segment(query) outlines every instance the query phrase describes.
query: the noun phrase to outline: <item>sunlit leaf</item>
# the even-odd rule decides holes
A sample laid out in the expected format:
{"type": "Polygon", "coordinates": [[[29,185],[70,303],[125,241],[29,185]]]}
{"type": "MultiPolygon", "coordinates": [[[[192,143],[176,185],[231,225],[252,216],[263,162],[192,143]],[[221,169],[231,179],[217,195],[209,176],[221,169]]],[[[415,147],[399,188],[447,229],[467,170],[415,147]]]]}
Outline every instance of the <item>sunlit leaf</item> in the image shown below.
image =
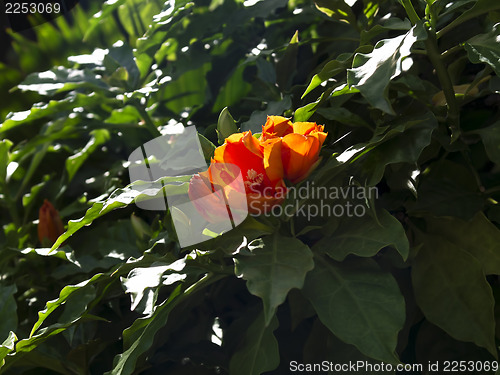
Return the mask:
{"type": "Polygon", "coordinates": [[[401,74],[403,70],[403,60],[411,54],[410,50],[414,43],[426,39],[426,32],[422,24],[418,24],[411,29],[406,34],[390,39],[384,39],[376,44],[373,52],[366,54],[357,53],[354,57],[352,69],[348,69],[347,80],[348,84],[357,88],[371,105],[384,111],[391,114],[395,114],[394,110],[388,98],[388,90],[390,81],[401,74]]]}

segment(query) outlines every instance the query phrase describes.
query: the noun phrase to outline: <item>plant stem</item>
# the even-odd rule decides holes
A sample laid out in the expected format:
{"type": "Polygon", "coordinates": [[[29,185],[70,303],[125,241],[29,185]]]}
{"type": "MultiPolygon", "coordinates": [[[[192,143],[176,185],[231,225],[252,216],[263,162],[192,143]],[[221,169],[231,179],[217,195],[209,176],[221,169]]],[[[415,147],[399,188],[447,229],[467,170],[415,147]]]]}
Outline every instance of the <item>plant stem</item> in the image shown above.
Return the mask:
{"type": "Polygon", "coordinates": [[[447,118],[450,129],[452,133],[451,141],[452,143],[458,139],[460,135],[459,118],[460,109],[455,97],[455,93],[452,82],[446,67],[441,59],[441,55],[438,49],[436,35],[434,29],[428,29],[428,37],[425,41],[425,45],[428,53],[428,56],[435,69],[437,76],[442,88],[447,102],[448,114],[447,118]]]}
{"type": "Polygon", "coordinates": [[[142,106],[138,105],[134,106],[136,107],[138,111],[141,115],[147,128],[154,137],[158,137],[161,136],[161,133],[151,119],[151,118],[147,112],[142,106]]]}
{"type": "Polygon", "coordinates": [[[459,44],[445,51],[441,54],[441,57],[444,59],[455,53],[460,51],[463,49],[463,45],[461,44],[459,44]]]}

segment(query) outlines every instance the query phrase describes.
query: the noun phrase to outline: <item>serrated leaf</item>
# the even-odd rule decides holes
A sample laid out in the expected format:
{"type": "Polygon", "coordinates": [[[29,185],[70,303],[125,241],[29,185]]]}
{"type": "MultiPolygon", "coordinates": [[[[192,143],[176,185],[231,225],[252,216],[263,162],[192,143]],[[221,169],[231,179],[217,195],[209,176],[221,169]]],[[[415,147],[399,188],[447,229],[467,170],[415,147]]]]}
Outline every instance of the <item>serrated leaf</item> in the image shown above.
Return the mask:
{"type": "Polygon", "coordinates": [[[494,300],[491,288],[486,280],[481,264],[477,259],[443,237],[431,235],[424,235],[423,244],[412,263],[412,280],[417,303],[428,320],[442,329],[455,339],[474,343],[489,350],[496,358],[495,335],[494,300]]]}
{"type": "Polygon", "coordinates": [[[235,274],[247,281],[247,287],[250,292],[263,300],[266,325],[269,324],[278,306],[284,302],[289,291],[293,288],[302,289],[306,273],[314,267],[313,255],[309,247],[296,238],[285,237],[277,233],[251,242],[248,247],[251,252],[249,256],[235,256],[235,274]]]}
{"type": "Polygon", "coordinates": [[[250,325],[243,338],[242,345],[236,353],[232,356],[229,366],[229,371],[231,375],[259,375],[266,372],[271,371],[278,367],[279,363],[279,358],[278,343],[272,332],[278,327],[278,320],[274,315],[269,325],[265,323],[264,313],[261,313],[254,322],[250,325]]]}
{"type": "Polygon", "coordinates": [[[348,69],[347,78],[347,83],[351,86],[356,87],[371,105],[389,114],[395,114],[395,113],[388,99],[388,89],[390,81],[402,73],[403,69],[402,66],[403,60],[411,54],[410,50],[414,43],[425,39],[427,35],[425,29],[422,24],[417,24],[405,34],[394,38],[381,40],[375,46],[374,50],[368,54],[357,53],[354,57],[352,69],[348,69]]]}
{"type": "Polygon", "coordinates": [[[225,107],[221,112],[218,119],[217,128],[219,144],[223,144],[226,138],[232,134],[238,131],[236,124],[227,107],[225,107]]]}
{"type": "Polygon", "coordinates": [[[398,363],[398,359],[395,353],[398,334],[405,322],[405,303],[397,283],[390,273],[381,270],[374,260],[367,258],[353,258],[340,263],[317,257],[315,267],[307,276],[303,291],[304,295],[310,300],[323,324],[336,336],[346,343],[353,344],[363,353],[369,357],[388,363],[398,363]]]}
{"type": "Polygon", "coordinates": [[[326,253],[333,259],[339,261],[344,260],[347,255],[352,254],[364,257],[370,257],[375,255],[383,248],[387,246],[393,246],[401,255],[403,259],[407,259],[409,252],[409,244],[403,228],[399,221],[391,215],[385,210],[381,210],[377,215],[379,223],[369,215],[361,217],[344,218],[337,229],[330,235],[322,238],[317,242],[313,248],[326,253]]]}

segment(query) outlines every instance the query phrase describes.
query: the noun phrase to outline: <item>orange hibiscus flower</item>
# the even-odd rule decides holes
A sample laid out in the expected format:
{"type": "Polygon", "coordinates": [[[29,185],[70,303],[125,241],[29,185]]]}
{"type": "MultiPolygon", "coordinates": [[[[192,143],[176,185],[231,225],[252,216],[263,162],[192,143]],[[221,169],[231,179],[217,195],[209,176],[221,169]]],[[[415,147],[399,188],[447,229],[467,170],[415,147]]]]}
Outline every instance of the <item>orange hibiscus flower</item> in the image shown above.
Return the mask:
{"type": "MultiPolygon", "coordinates": [[[[194,176],[190,183],[189,190],[190,199],[194,200],[217,190],[223,189],[241,173],[248,203],[248,211],[253,214],[261,214],[267,212],[273,207],[284,200],[287,190],[284,180],[286,179],[294,184],[305,179],[320,162],[319,153],[327,135],[324,131],[324,127],[312,122],[302,122],[292,123],[289,119],[279,116],[268,116],[266,123],[263,127],[261,136],[257,139],[252,135],[251,131],[233,134],[227,138],[224,144],[215,150],[211,165],[208,171],[194,176]],[[235,166],[239,169],[237,173],[230,168],[224,169],[221,165],[235,166]],[[214,171],[214,165],[220,166],[214,171]]],[[[219,216],[218,209],[225,209],[225,207],[216,208],[215,201],[212,213],[200,207],[199,211],[204,217],[213,222],[219,216]]],[[[234,192],[235,196],[241,192],[234,192]]]]}

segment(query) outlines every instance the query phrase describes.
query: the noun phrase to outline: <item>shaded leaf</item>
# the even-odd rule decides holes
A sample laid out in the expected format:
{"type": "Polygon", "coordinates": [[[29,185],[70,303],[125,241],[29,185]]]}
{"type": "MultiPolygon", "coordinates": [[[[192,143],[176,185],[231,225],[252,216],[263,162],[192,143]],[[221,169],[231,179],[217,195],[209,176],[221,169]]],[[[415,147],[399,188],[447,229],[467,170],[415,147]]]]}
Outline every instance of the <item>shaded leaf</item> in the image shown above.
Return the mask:
{"type": "Polygon", "coordinates": [[[405,303],[398,286],[391,274],[380,269],[376,262],[369,258],[360,258],[348,259],[341,263],[317,257],[315,267],[307,276],[303,291],[304,295],[310,300],[323,324],[336,336],[346,343],[353,344],[363,353],[369,357],[388,363],[398,363],[395,353],[398,333],[402,328],[405,321],[405,303]]]}
{"type": "Polygon", "coordinates": [[[289,89],[295,72],[296,72],[297,61],[298,45],[299,41],[298,36],[298,31],[296,31],[285,50],[283,57],[276,63],[276,84],[280,87],[282,91],[289,89]]]}
{"type": "Polygon", "coordinates": [[[0,302],[1,300],[0,309],[0,338],[2,339],[8,336],[10,331],[16,331],[18,323],[17,310],[17,305],[15,300],[14,295],[17,291],[17,286],[14,284],[7,286],[0,286],[0,302]]]}
{"type": "Polygon", "coordinates": [[[254,241],[247,245],[252,254],[248,256],[236,256],[235,261],[235,274],[247,281],[247,287],[250,293],[262,298],[264,306],[265,322],[269,324],[278,306],[284,302],[289,291],[293,288],[302,289],[306,273],[314,267],[313,255],[309,247],[296,238],[285,237],[277,233],[254,241]]]}
{"type": "Polygon", "coordinates": [[[254,111],[251,115],[249,120],[241,124],[241,132],[251,130],[253,134],[262,132],[262,127],[265,123],[268,115],[281,115],[285,111],[291,107],[292,103],[290,96],[286,95],[281,101],[269,102],[265,110],[261,111],[254,111]]]}
{"type": "Polygon", "coordinates": [[[500,165],[500,121],[497,121],[492,125],[486,128],[480,129],[475,131],[480,135],[485,148],[487,154],[492,161],[499,165],[500,165]]]}
{"type": "Polygon", "coordinates": [[[409,244],[404,230],[400,222],[385,210],[376,213],[379,223],[369,215],[361,217],[344,218],[337,229],[330,235],[322,238],[314,245],[313,249],[317,249],[328,254],[333,260],[342,261],[348,254],[353,254],[364,257],[370,257],[376,254],[383,248],[387,246],[394,246],[405,260],[408,256],[409,252],[409,244]]]}
{"type": "Polygon", "coordinates": [[[232,357],[229,366],[229,372],[233,375],[259,375],[265,372],[274,370],[279,364],[279,358],[278,343],[272,332],[278,328],[278,320],[274,315],[269,324],[265,324],[264,314],[262,312],[253,323],[249,327],[242,340],[242,345],[232,357]]]}
{"type": "Polygon", "coordinates": [[[494,307],[495,303],[491,289],[486,279],[480,263],[477,259],[443,237],[427,235],[423,239],[423,244],[413,262],[412,267],[412,279],[417,302],[427,319],[441,328],[454,338],[459,340],[473,342],[477,345],[486,348],[496,357],[496,351],[494,335],[495,331],[494,307]]]}
{"type": "Polygon", "coordinates": [[[68,173],[68,178],[70,182],[78,170],[88,157],[101,145],[108,141],[110,137],[109,131],[106,129],[98,129],[90,132],[91,138],[82,150],[71,156],[66,160],[66,169],[68,173]]]}
{"type": "Polygon", "coordinates": [[[431,112],[424,112],[426,113],[401,118],[397,120],[385,134],[375,134],[368,144],[368,150],[364,151],[364,156],[361,166],[363,173],[368,176],[368,186],[374,186],[382,179],[386,166],[390,164],[405,162],[410,163],[415,163],[420,155],[424,148],[430,144],[432,132],[437,128],[437,120],[431,112]]]}
{"type": "Polygon", "coordinates": [[[426,217],[427,227],[427,232],[431,234],[438,235],[443,237],[457,247],[475,257],[480,263],[485,274],[493,274],[500,275],[500,231],[495,225],[490,222],[482,212],[478,212],[471,220],[466,221],[453,217],[444,217],[440,218],[430,217],[426,217]]]}

